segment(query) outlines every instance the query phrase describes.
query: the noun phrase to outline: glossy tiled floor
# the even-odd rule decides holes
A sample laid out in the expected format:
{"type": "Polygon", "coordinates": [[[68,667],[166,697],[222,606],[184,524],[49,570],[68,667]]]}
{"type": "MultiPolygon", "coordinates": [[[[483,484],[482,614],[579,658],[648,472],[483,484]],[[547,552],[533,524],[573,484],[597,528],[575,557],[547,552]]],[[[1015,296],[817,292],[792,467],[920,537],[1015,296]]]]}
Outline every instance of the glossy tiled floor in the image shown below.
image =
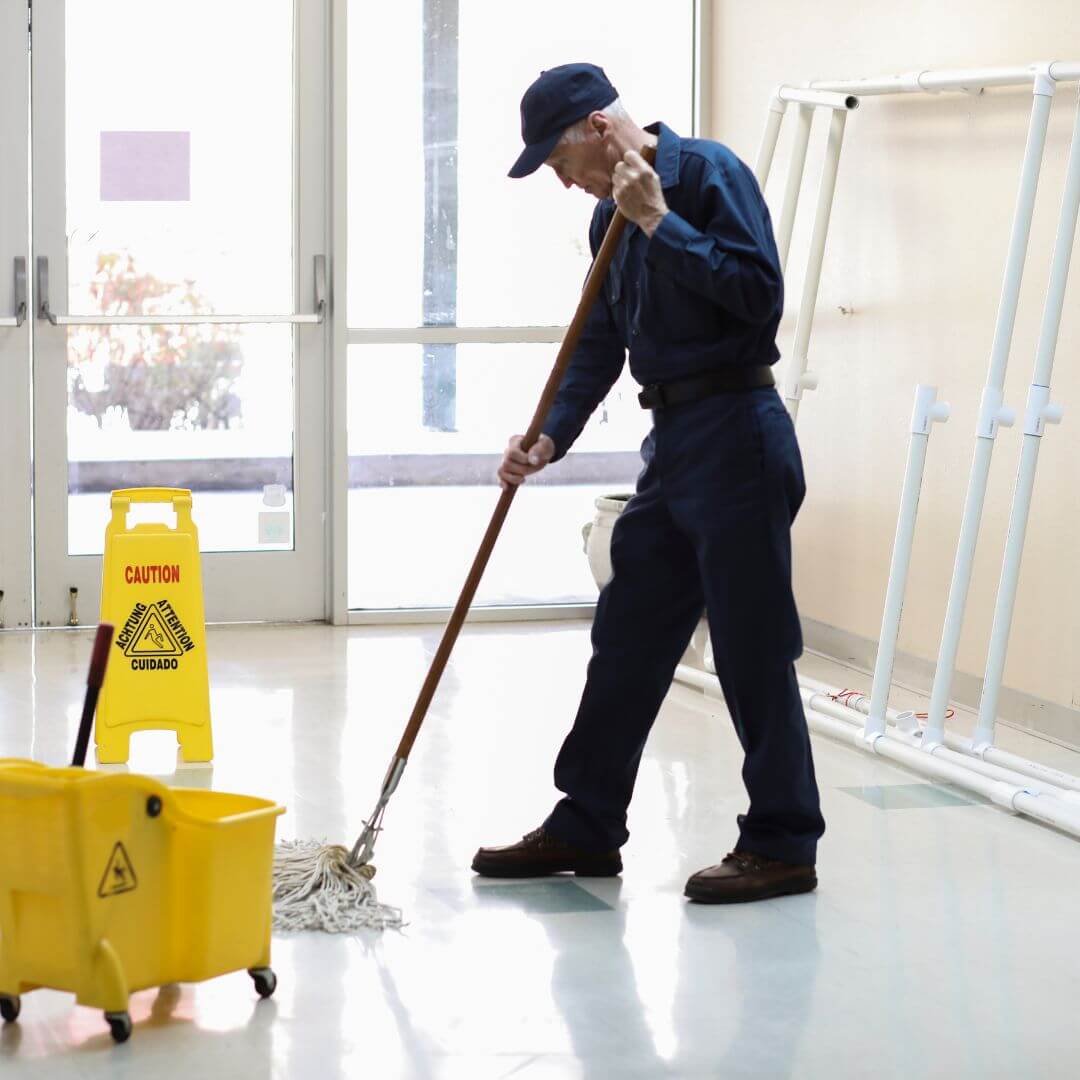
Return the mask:
{"type": "MultiPolygon", "coordinates": [[[[929,785],[879,760],[818,738],[814,743],[829,831],[820,853],[818,894],[735,908],[688,907],[680,896],[686,875],[725,853],[743,800],[735,740],[718,702],[677,687],[665,706],[643,764],[622,879],[501,884],[475,881],[467,864],[477,844],[510,841],[539,822],[553,798],[549,767],[576,703],[588,652],[586,629],[577,623],[468,629],[389,814],[376,859],[382,900],[403,906],[410,924],[403,932],[350,940],[310,934],[275,942],[278,995],[259,1004],[245,975],[136,995],[132,1042],[114,1049],[98,1014],[46,990],[26,995],[22,1019],[0,1035],[3,1077],[263,1077],[631,1080],[658,1077],[1073,1077],[1080,1069],[1076,1013],[1080,848],[1076,841],[929,785]]],[[[352,840],[374,798],[436,637],[430,631],[248,627],[212,630],[210,640],[217,759],[212,770],[176,767],[169,735],[146,735],[134,743],[132,770],[277,798],[289,806],[281,834],[352,840]]],[[[73,738],[89,640],[86,633],[0,634],[0,754],[62,763],[73,738]]],[[[866,680],[809,657],[806,671],[844,684],[866,680]]],[[[1044,744],[1042,757],[1080,769],[1073,754],[1044,744]]],[[[1004,741],[1031,754],[1033,741],[1008,732],[1004,741]]]]}

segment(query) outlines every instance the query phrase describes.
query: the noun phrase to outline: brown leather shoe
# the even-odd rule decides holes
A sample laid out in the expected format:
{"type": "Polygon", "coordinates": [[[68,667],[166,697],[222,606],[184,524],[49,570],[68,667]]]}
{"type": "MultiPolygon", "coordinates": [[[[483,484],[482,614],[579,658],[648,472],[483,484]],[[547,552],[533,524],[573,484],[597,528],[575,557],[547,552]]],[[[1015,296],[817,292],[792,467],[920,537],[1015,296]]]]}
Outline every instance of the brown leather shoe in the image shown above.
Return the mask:
{"type": "Polygon", "coordinates": [[[602,853],[589,852],[572,846],[546,834],[542,828],[538,828],[513,845],[479,849],[472,863],[472,870],[482,876],[505,878],[522,878],[546,876],[570,871],[579,876],[601,877],[618,875],[622,869],[621,857],[618,850],[602,853]]]}
{"type": "Polygon", "coordinates": [[[812,891],[818,885],[814,865],[794,865],[770,859],[751,853],[736,851],[726,856],[721,864],[704,869],[689,877],[684,893],[690,900],[702,903],[734,903],[760,900],[812,891]]]}

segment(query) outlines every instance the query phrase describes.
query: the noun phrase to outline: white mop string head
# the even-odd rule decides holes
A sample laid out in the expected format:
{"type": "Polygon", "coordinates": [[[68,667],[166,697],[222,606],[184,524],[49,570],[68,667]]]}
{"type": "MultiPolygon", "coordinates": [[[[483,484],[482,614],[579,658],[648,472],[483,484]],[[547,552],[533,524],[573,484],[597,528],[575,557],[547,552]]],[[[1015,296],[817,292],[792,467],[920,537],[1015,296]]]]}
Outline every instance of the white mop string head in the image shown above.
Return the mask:
{"type": "Polygon", "coordinates": [[[350,861],[348,850],[340,845],[295,840],[279,843],[275,849],[273,876],[273,927],[280,931],[318,930],[346,933],[367,929],[401,928],[403,923],[401,909],[379,903],[373,881],[374,867],[369,865],[357,866],[350,861]]]}

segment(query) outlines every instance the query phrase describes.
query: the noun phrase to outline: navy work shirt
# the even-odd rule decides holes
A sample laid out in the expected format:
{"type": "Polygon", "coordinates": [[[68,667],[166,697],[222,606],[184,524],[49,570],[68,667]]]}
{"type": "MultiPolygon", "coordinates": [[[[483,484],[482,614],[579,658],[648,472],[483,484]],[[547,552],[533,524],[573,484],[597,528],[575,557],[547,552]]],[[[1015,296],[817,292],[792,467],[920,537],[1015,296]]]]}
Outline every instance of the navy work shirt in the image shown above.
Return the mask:
{"type": "MultiPolygon", "coordinates": [[[[659,136],[654,165],[670,210],[651,238],[629,221],[598,299],[590,313],[561,388],[542,430],[555,442],[556,460],[565,454],[621,373],[628,350],[631,374],[640,384],[666,383],[731,366],[772,365],[780,355],[774,342],[783,307],[783,282],[769,213],[753,173],[727,146],[709,140],[682,138],[661,122],[644,129],[659,136]]],[[[599,201],[590,225],[590,245],[595,258],[616,207],[611,198],[599,201]]]]}

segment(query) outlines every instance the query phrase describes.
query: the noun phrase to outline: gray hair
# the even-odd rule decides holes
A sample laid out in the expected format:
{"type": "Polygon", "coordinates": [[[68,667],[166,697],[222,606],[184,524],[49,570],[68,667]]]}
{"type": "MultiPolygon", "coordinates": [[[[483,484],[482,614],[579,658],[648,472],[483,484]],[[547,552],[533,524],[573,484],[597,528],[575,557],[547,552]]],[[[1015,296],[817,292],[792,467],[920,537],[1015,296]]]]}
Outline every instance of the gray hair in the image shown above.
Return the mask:
{"type": "MultiPolygon", "coordinates": [[[[568,127],[563,134],[557,146],[585,142],[588,136],[588,116],[568,127]]],[[[598,111],[612,119],[629,119],[629,114],[619,98],[615,98],[609,105],[598,111]]]]}

